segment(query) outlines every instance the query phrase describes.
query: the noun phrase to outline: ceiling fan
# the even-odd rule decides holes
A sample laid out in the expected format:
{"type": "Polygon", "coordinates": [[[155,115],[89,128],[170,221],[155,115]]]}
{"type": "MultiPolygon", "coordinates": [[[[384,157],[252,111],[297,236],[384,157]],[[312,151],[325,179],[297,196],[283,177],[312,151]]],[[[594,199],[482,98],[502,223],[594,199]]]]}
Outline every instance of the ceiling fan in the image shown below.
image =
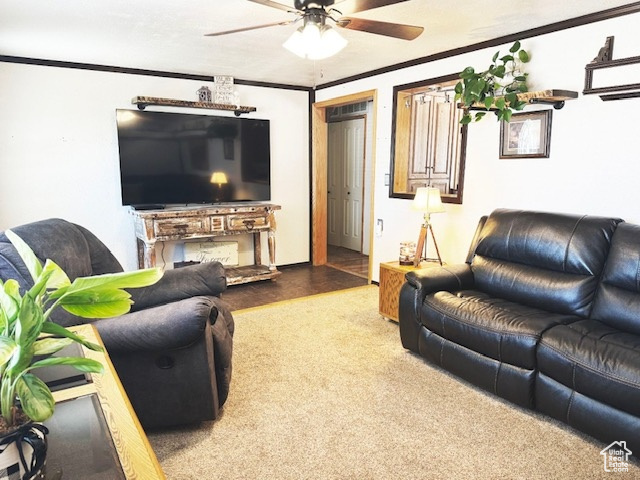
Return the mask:
{"type": "Polygon", "coordinates": [[[346,45],[346,41],[326,22],[329,20],[338,27],[407,40],[412,40],[418,37],[423,31],[424,27],[341,16],[345,13],[354,13],[403,2],[409,0],[295,0],[294,7],[270,0],[248,0],[256,3],[282,10],[296,15],[294,19],[212,33],[204,36],[218,36],[259,29],[269,27],[290,25],[302,20],[304,24],[285,42],[284,47],[300,56],[314,59],[325,58],[336,53],[346,45]],[[340,3],[340,11],[332,7],[340,3]]]}

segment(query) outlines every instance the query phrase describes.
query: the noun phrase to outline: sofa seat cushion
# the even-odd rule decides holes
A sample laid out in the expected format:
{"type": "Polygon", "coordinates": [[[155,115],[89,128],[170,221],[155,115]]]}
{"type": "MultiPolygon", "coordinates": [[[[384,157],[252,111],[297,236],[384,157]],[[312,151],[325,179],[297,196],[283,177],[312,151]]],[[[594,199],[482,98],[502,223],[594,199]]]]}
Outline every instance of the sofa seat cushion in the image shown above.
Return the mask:
{"type": "Polygon", "coordinates": [[[566,325],[557,326],[544,333],[538,349],[537,358],[540,372],[575,391],[626,412],[640,417],[640,339],[638,335],[622,332],[596,320],[589,319],[566,325]]]}
{"type": "Polygon", "coordinates": [[[536,347],[543,332],[556,325],[578,321],[580,317],[555,313],[490,296],[482,292],[471,290],[466,290],[453,293],[442,291],[426,296],[421,309],[421,322],[426,328],[444,338],[493,359],[523,368],[533,370],[536,366],[536,347]]]}

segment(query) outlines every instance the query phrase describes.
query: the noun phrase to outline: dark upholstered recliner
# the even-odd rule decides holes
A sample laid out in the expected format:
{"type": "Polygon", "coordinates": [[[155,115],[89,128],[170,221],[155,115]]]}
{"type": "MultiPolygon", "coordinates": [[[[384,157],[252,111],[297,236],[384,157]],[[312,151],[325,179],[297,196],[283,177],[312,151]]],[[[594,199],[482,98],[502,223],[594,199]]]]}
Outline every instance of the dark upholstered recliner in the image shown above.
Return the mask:
{"type": "Polygon", "coordinates": [[[614,218],[499,209],[481,220],[466,263],[409,272],[400,294],[400,331],[402,344],[430,361],[478,386],[521,406],[538,410],[608,443],[623,440],[636,456],[640,455],[640,227],[614,218]]]}
{"type": "MultiPolygon", "coordinates": [[[[215,419],[228,394],[231,375],[232,339],[234,326],[233,317],[219,296],[226,288],[225,272],[221,264],[213,262],[167,271],[159,282],[151,286],[130,291],[134,303],[130,313],[117,317],[93,321],[139,418],[145,428],[175,425],[215,419]]],[[[122,267],[103,243],[87,229],[62,219],[49,219],[12,228],[32,249],[41,261],[49,258],[58,264],[71,278],[123,271],[122,267]]],[[[0,279],[16,278],[23,287],[32,286],[32,280],[13,246],[2,232],[0,236],[0,279]]],[[[88,322],[58,308],[51,317],[54,322],[67,326],[88,322]]]]}

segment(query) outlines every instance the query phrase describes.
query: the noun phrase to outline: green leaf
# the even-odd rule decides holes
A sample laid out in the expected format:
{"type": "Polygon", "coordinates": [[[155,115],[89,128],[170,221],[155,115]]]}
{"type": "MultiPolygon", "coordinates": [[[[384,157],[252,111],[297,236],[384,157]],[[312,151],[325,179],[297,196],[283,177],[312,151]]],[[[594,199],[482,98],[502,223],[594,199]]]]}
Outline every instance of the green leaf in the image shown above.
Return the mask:
{"type": "Polygon", "coordinates": [[[524,109],[527,104],[527,102],[519,100],[519,101],[516,102],[516,104],[511,106],[511,108],[512,108],[519,111],[524,109]]]}
{"type": "Polygon", "coordinates": [[[95,289],[115,288],[137,288],[147,286],[156,283],[162,276],[162,271],[159,267],[126,272],[113,273],[88,277],[79,277],[74,280],[70,286],[61,288],[49,294],[51,299],[57,299],[69,294],[91,291],[95,289]]]}
{"type": "Polygon", "coordinates": [[[509,122],[512,116],[512,111],[508,109],[507,109],[503,111],[503,113],[502,117],[504,121],[509,122]]]}
{"type": "Polygon", "coordinates": [[[459,75],[459,77],[463,79],[467,79],[471,78],[475,75],[475,71],[473,67],[466,67],[459,75]]]}
{"type": "Polygon", "coordinates": [[[492,58],[492,63],[495,63],[498,57],[500,52],[498,51],[497,51],[492,58]]]}
{"type": "Polygon", "coordinates": [[[13,279],[9,279],[4,283],[3,288],[0,289],[0,308],[6,316],[8,322],[13,322],[17,316],[21,299],[19,292],[19,285],[17,281],[13,279]]]}
{"type": "Polygon", "coordinates": [[[485,116],[486,112],[477,112],[475,115],[474,121],[477,122],[479,121],[485,116]]]}
{"type": "Polygon", "coordinates": [[[10,230],[6,230],[5,234],[14,246],[18,252],[18,253],[24,262],[34,282],[36,282],[42,271],[42,265],[32,250],[20,237],[10,230]]]}
{"type": "Polygon", "coordinates": [[[527,63],[530,61],[530,57],[529,55],[526,51],[522,50],[518,53],[519,60],[523,63],[527,63]]]}
{"type": "Polygon", "coordinates": [[[514,80],[521,82],[525,82],[527,80],[527,76],[525,75],[521,75],[514,77],[514,80]]]}
{"type": "Polygon", "coordinates": [[[502,57],[501,58],[500,60],[504,63],[508,62],[509,61],[513,61],[514,59],[515,58],[511,55],[506,55],[502,57]]]}
{"type": "Polygon", "coordinates": [[[521,48],[521,44],[519,41],[515,41],[514,43],[509,50],[511,53],[515,53],[516,52],[521,48]]]}
{"type": "Polygon", "coordinates": [[[77,316],[85,318],[108,318],[122,315],[130,311],[131,306],[133,302],[130,298],[131,295],[125,290],[115,289],[96,289],[70,293],[61,298],[59,302],[60,306],[69,312],[77,316]]]}
{"type": "Polygon", "coordinates": [[[460,124],[465,125],[469,124],[472,120],[472,118],[470,114],[469,113],[465,113],[461,119],[460,122],[460,124]]]}
{"type": "Polygon", "coordinates": [[[16,350],[17,345],[13,339],[9,337],[4,336],[0,336],[0,367],[1,367],[7,364],[16,350]]]}
{"type": "Polygon", "coordinates": [[[31,347],[40,334],[42,325],[44,321],[42,309],[38,306],[32,297],[25,295],[22,300],[18,320],[16,324],[15,336],[17,344],[23,348],[31,347]]]}
{"type": "Polygon", "coordinates": [[[47,355],[52,354],[57,352],[63,348],[73,343],[73,340],[67,338],[45,337],[47,338],[42,338],[36,341],[34,345],[34,355],[47,355]]]}
{"type": "Polygon", "coordinates": [[[45,383],[33,374],[27,373],[20,378],[16,385],[16,391],[21,403],[21,406],[26,415],[34,421],[39,422],[45,421],[53,415],[55,403],[51,392],[45,383]]]}
{"type": "Polygon", "coordinates": [[[81,344],[87,348],[96,351],[102,351],[104,350],[101,346],[88,341],[82,337],[76,334],[61,326],[50,321],[45,321],[42,327],[42,332],[54,335],[68,338],[76,342],[81,344]]]}
{"type": "Polygon", "coordinates": [[[32,369],[50,366],[62,365],[71,366],[82,372],[95,373],[103,373],[104,367],[101,362],[92,359],[79,357],[50,357],[34,362],[31,366],[32,369]]]}
{"type": "Polygon", "coordinates": [[[499,110],[503,110],[505,107],[506,102],[504,97],[499,97],[501,98],[497,98],[495,104],[497,109],[499,110]]]}
{"type": "Polygon", "coordinates": [[[500,66],[498,66],[494,69],[493,70],[492,74],[499,78],[503,78],[506,72],[506,68],[502,65],[500,66]]]}
{"type": "Polygon", "coordinates": [[[487,109],[491,108],[494,102],[495,98],[494,96],[487,96],[484,101],[484,104],[487,109]]]}
{"type": "Polygon", "coordinates": [[[462,82],[458,82],[455,86],[454,90],[457,95],[461,94],[463,90],[463,87],[462,82]]]}
{"type": "Polygon", "coordinates": [[[506,94],[505,97],[506,102],[510,105],[514,105],[517,101],[517,97],[516,93],[512,92],[506,94]]]}

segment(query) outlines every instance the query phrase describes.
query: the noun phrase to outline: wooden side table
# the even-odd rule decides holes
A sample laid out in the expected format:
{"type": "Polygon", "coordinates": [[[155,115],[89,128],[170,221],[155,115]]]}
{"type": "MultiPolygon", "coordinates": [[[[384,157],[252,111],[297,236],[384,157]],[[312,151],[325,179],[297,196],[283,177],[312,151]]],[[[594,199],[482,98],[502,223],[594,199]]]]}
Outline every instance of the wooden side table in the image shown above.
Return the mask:
{"type": "Polygon", "coordinates": [[[379,284],[379,313],[384,317],[395,321],[399,321],[399,298],[400,290],[405,281],[405,274],[410,271],[426,268],[438,267],[441,265],[437,261],[423,262],[418,266],[408,265],[400,265],[398,261],[380,263],[379,284]]]}

